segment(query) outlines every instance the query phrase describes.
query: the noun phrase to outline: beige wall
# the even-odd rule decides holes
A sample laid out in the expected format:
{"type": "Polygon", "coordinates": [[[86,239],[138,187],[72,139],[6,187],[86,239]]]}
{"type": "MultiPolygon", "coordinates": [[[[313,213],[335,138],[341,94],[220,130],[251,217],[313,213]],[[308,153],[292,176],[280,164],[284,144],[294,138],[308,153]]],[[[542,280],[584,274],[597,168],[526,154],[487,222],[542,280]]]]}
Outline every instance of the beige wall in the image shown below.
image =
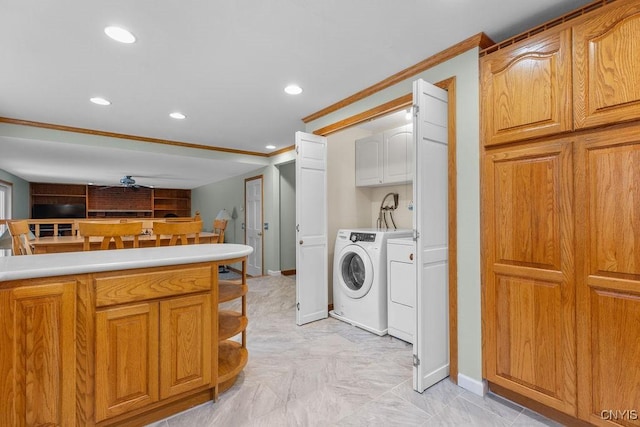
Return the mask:
{"type": "MultiPolygon", "coordinates": [[[[419,78],[434,83],[456,76],[456,123],[457,201],[458,321],[459,374],[478,384],[482,381],[480,274],[479,134],[479,84],[478,49],[474,48],[426,71],[308,124],[305,131],[310,132],[412,92],[412,80],[419,78]]],[[[354,149],[352,141],[359,137],[354,131],[346,130],[330,137],[328,169],[331,178],[329,204],[329,224],[330,252],[339,222],[347,226],[371,226],[372,217],[378,213],[375,204],[380,204],[380,189],[354,190],[347,182],[353,182],[354,149]],[[371,203],[367,219],[347,209],[371,203]]]]}

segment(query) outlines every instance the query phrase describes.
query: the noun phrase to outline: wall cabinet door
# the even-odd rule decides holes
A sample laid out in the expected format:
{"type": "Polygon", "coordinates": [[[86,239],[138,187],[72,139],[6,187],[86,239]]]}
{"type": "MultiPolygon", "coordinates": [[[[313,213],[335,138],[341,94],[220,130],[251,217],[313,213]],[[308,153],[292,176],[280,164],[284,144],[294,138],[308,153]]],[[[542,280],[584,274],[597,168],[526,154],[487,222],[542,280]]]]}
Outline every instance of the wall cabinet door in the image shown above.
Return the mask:
{"type": "Polygon", "coordinates": [[[637,38],[640,33],[640,3],[636,0],[623,0],[604,7],[601,12],[575,26],[573,35],[574,57],[574,82],[575,128],[582,128],[638,119],[640,114],[640,45],[637,38]]]}
{"type": "Polygon", "coordinates": [[[160,398],[166,398],[202,386],[211,385],[211,350],[212,346],[211,333],[211,294],[200,294],[192,296],[172,299],[160,302],[160,398]]]}
{"type": "Polygon", "coordinates": [[[95,358],[96,368],[95,379],[96,401],[96,421],[101,421],[137,408],[143,407],[158,400],[158,303],[143,303],[133,305],[107,309],[96,312],[96,351],[95,358]]]}
{"type": "Polygon", "coordinates": [[[383,141],[382,134],[376,134],[355,141],[355,170],[356,186],[372,186],[381,185],[383,181],[382,171],[383,163],[383,141]]]}
{"type": "Polygon", "coordinates": [[[578,138],[576,152],[576,211],[577,215],[576,240],[577,254],[578,340],[579,416],[596,425],[613,425],[610,421],[603,420],[603,414],[619,425],[639,425],[640,393],[640,354],[638,345],[640,340],[640,231],[640,125],[588,134],[578,138]],[[625,409],[636,411],[635,415],[622,413],[625,409]],[[609,410],[618,412],[610,415],[609,410]]]}
{"type": "Polygon", "coordinates": [[[503,49],[482,58],[480,62],[482,93],[482,129],[484,136],[484,145],[489,146],[565,132],[572,129],[571,68],[571,36],[569,28],[561,31],[549,31],[508,48],[503,49]]]}
{"type": "Polygon", "coordinates": [[[412,178],[412,166],[413,152],[412,125],[407,125],[383,133],[383,183],[388,184],[411,182],[412,178]]]}
{"type": "Polygon", "coordinates": [[[0,378],[0,425],[13,426],[57,425],[64,426],[75,424],[75,373],[76,360],[75,341],[75,281],[62,282],[17,288],[0,292],[0,310],[5,320],[0,333],[0,378]]]}
{"type": "Polygon", "coordinates": [[[576,415],[575,291],[574,276],[573,190],[572,147],[570,139],[547,142],[488,151],[483,160],[483,234],[484,290],[483,332],[486,376],[489,381],[571,415],[576,415]]]}

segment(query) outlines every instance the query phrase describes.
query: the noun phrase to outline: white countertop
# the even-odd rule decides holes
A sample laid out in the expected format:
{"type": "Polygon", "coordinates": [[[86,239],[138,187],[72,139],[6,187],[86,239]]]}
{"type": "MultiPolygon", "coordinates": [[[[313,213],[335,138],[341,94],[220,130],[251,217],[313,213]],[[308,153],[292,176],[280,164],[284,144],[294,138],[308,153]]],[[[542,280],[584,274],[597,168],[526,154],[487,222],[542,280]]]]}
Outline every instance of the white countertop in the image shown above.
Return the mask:
{"type": "Polygon", "coordinates": [[[219,261],[247,256],[253,252],[253,248],[247,245],[235,244],[197,244],[196,245],[170,246],[144,248],[58,253],[34,255],[0,257],[0,282],[14,280],[108,271],[185,264],[200,262],[219,261]]]}

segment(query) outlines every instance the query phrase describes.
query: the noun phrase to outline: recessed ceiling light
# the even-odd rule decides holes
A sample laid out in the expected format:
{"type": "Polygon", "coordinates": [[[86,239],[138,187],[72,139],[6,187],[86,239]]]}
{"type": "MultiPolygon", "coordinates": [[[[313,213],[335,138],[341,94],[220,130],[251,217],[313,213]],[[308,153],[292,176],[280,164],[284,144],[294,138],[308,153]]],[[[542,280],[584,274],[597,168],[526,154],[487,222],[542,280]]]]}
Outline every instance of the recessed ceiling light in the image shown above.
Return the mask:
{"type": "Polygon", "coordinates": [[[288,85],[284,90],[287,94],[294,95],[300,94],[303,91],[301,87],[297,85],[293,84],[292,85],[288,85]]]}
{"type": "Polygon", "coordinates": [[[91,100],[90,101],[95,104],[100,105],[106,106],[111,104],[111,102],[101,97],[93,97],[89,99],[91,100]]]}
{"type": "Polygon", "coordinates": [[[109,26],[104,29],[105,34],[106,34],[112,39],[122,43],[128,43],[126,44],[134,43],[136,40],[135,36],[127,30],[123,28],[115,26],[109,26]]]}
{"type": "Polygon", "coordinates": [[[277,147],[274,145],[266,145],[265,148],[268,149],[274,149],[277,147]]]}
{"type": "Polygon", "coordinates": [[[173,112],[169,114],[170,116],[171,117],[175,119],[185,119],[186,117],[185,115],[179,112],[173,112]]]}

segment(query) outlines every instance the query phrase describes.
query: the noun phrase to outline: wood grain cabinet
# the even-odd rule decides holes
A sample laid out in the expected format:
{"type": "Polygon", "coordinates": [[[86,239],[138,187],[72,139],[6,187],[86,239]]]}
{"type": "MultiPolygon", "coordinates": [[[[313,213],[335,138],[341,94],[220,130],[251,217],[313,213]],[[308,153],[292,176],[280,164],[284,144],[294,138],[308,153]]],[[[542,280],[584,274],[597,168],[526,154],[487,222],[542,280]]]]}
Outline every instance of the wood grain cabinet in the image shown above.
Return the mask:
{"type": "Polygon", "coordinates": [[[618,128],[613,132],[605,130],[578,137],[576,148],[576,172],[577,253],[578,351],[579,406],[581,418],[598,425],[611,425],[602,418],[603,411],[613,410],[621,425],[640,425],[640,298],[640,186],[640,124],[618,128]],[[629,412],[625,418],[623,410],[635,410],[635,421],[629,412]]]}
{"type": "Polygon", "coordinates": [[[525,404],[535,402],[536,409],[551,410],[547,413],[574,425],[577,418],[595,425],[640,425],[640,259],[640,100],[640,1],[619,0],[595,5],[585,14],[573,13],[566,22],[506,48],[497,50],[481,58],[482,108],[482,177],[483,347],[484,373],[492,388],[525,404]]]}
{"type": "Polygon", "coordinates": [[[574,118],[576,128],[584,128],[632,120],[640,119],[640,45],[638,41],[640,30],[640,3],[636,0],[619,0],[573,27],[573,44],[574,48],[573,65],[574,80],[573,84],[575,113],[574,118]]]}
{"type": "Polygon", "coordinates": [[[75,334],[75,280],[55,278],[48,280],[40,280],[28,285],[0,291],[0,317],[2,322],[0,330],[0,378],[0,426],[28,426],[45,425],[68,426],[74,425],[76,417],[76,372],[74,368],[76,361],[75,334]]]}
{"type": "Polygon", "coordinates": [[[566,413],[576,416],[575,294],[573,244],[573,172],[571,139],[562,139],[513,148],[506,147],[488,152],[484,158],[483,207],[484,235],[484,284],[485,360],[486,376],[489,381],[566,413]]]}
{"type": "Polygon", "coordinates": [[[548,31],[507,48],[481,58],[480,64],[482,91],[482,127],[484,136],[483,145],[489,146],[565,132],[572,129],[571,64],[571,33],[569,28],[560,30],[548,31]]]}
{"type": "Polygon", "coordinates": [[[212,375],[212,322],[211,267],[194,267],[187,269],[164,269],[154,272],[107,273],[98,275],[95,279],[96,297],[96,354],[95,358],[96,374],[96,422],[129,412],[198,388],[215,386],[212,375]]]}

